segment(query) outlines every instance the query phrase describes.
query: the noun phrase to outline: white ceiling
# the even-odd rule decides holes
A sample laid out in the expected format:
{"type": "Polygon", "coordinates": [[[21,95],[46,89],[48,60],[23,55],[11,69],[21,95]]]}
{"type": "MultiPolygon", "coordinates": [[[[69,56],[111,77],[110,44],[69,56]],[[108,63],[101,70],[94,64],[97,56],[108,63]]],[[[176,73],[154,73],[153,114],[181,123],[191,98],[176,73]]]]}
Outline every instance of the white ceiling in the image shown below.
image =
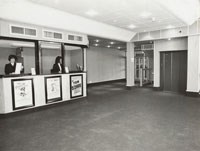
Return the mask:
{"type": "Polygon", "coordinates": [[[35,3],[40,4],[54,8],[73,14],[84,17],[118,27],[137,32],[153,30],[165,29],[166,28],[184,26],[190,22],[187,20],[195,19],[199,14],[199,0],[170,0],[163,2],[165,0],[108,0],[104,1],[100,0],[26,0],[35,3]],[[98,14],[92,17],[87,15],[86,12],[90,10],[95,10],[98,14]],[[147,17],[142,17],[141,14],[146,11],[151,13],[151,15],[147,17]],[[127,27],[132,24],[136,26],[133,30],[127,27]],[[170,7],[172,3],[173,1],[174,7],[170,7]],[[185,14],[180,12],[184,10],[185,14]],[[188,16],[192,14],[194,16],[188,16]]]}

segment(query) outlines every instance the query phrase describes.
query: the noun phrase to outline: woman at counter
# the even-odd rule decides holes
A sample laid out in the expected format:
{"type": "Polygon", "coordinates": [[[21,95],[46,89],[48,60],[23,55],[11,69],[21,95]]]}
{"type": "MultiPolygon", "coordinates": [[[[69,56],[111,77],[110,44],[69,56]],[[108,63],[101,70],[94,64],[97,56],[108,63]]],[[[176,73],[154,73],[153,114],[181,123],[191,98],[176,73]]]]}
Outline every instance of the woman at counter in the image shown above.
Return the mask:
{"type": "MultiPolygon", "coordinates": [[[[6,75],[13,74],[15,74],[16,69],[16,65],[17,57],[16,55],[9,55],[8,59],[9,61],[9,63],[5,65],[4,71],[6,75]]],[[[20,73],[23,73],[24,71],[23,67],[21,64],[20,73]]]]}
{"type": "Polygon", "coordinates": [[[57,56],[55,60],[55,64],[53,65],[53,69],[51,69],[51,73],[64,73],[64,68],[62,64],[62,57],[61,56],[57,56]]]}
{"type": "Polygon", "coordinates": [[[8,59],[9,61],[9,63],[5,65],[5,69],[4,70],[6,75],[10,74],[14,74],[15,73],[16,65],[16,61],[17,57],[14,55],[9,55],[8,59]]]}

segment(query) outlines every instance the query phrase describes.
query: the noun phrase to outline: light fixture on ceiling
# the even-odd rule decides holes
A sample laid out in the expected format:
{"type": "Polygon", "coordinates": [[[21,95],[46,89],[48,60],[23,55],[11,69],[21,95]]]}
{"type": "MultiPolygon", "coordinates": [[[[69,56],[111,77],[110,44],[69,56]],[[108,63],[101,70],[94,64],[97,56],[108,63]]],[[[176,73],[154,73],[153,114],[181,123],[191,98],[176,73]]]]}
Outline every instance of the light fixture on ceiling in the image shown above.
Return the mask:
{"type": "Polygon", "coordinates": [[[14,43],[16,42],[12,43],[11,42],[10,46],[17,47],[28,47],[32,48],[35,47],[34,43],[14,43]]]}
{"type": "Polygon", "coordinates": [[[106,47],[110,48],[112,46],[109,45],[106,47]]]}
{"type": "Polygon", "coordinates": [[[168,25],[166,28],[168,29],[173,28],[175,27],[172,25],[168,25]]]}
{"type": "Polygon", "coordinates": [[[172,40],[170,39],[172,38],[168,38],[168,41],[172,40]]]}
{"type": "Polygon", "coordinates": [[[157,20],[155,19],[157,18],[153,17],[151,18],[152,22],[155,22],[157,20]]]}
{"type": "Polygon", "coordinates": [[[94,44],[95,46],[99,46],[99,44],[94,44]]]}
{"type": "Polygon", "coordinates": [[[97,39],[94,41],[98,43],[100,41],[97,39]]]}
{"type": "Polygon", "coordinates": [[[94,10],[90,10],[85,13],[86,14],[91,17],[93,17],[99,14],[98,13],[98,12],[94,10]]]}
{"type": "Polygon", "coordinates": [[[131,29],[137,28],[136,27],[136,26],[132,24],[131,24],[127,27],[131,29]]]}
{"type": "Polygon", "coordinates": [[[59,2],[59,0],[54,0],[54,1],[57,5],[59,2]]]}
{"type": "Polygon", "coordinates": [[[146,18],[150,17],[152,13],[150,12],[145,11],[140,14],[140,15],[142,18],[146,18]]]}
{"type": "Polygon", "coordinates": [[[119,49],[121,49],[121,47],[116,47],[119,49]]]}
{"type": "Polygon", "coordinates": [[[115,42],[110,42],[111,45],[115,44],[113,43],[115,42]]]}

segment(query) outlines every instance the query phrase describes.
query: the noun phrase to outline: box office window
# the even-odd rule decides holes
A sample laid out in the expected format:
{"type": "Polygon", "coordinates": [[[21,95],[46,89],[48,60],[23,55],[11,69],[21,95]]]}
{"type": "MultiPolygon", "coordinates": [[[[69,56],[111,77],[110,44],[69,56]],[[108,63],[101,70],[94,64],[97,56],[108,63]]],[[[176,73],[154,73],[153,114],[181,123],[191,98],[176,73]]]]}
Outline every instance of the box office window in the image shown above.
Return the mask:
{"type": "Polygon", "coordinates": [[[11,55],[15,55],[17,59],[16,62],[18,63],[22,63],[23,69],[21,73],[27,74],[31,73],[31,68],[35,68],[35,43],[33,42],[18,41],[12,40],[0,40],[0,74],[3,75],[5,74],[4,70],[5,68],[5,64],[8,64],[9,62],[8,58],[10,54],[11,55]]]}
{"type": "Polygon", "coordinates": [[[61,56],[61,43],[47,42],[41,42],[40,48],[41,50],[41,60],[40,64],[41,68],[41,74],[50,74],[51,72],[52,67],[53,69],[53,65],[55,62],[55,60],[57,56],[61,56]]]}
{"type": "Polygon", "coordinates": [[[64,52],[65,56],[64,55],[65,59],[64,65],[68,67],[70,71],[82,71],[83,69],[83,49],[81,47],[77,46],[75,46],[65,45],[65,54],[64,52]]]}

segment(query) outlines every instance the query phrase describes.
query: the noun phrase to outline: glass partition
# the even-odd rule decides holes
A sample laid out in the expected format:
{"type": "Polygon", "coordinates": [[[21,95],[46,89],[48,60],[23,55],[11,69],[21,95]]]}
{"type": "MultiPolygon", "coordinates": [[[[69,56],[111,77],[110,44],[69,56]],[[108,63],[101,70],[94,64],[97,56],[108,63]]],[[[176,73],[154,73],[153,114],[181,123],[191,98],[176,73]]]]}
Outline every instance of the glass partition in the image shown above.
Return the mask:
{"type": "MultiPolygon", "coordinates": [[[[22,68],[20,68],[20,73],[28,74],[31,73],[31,68],[35,68],[35,43],[33,42],[20,41],[10,40],[0,40],[0,74],[3,75],[5,74],[5,69],[6,64],[10,65],[11,57],[9,60],[9,57],[10,55],[15,56],[15,63],[20,63],[22,64],[22,68]]],[[[11,72],[9,67],[9,72],[6,74],[13,74],[13,72],[12,70],[11,72]]]]}
{"type": "Polygon", "coordinates": [[[65,66],[68,67],[69,71],[73,72],[74,71],[83,71],[83,49],[81,47],[77,46],[75,46],[65,45],[64,60],[65,60],[64,63],[65,66]]]}
{"type": "Polygon", "coordinates": [[[57,56],[61,56],[61,43],[49,42],[40,42],[41,58],[40,62],[41,70],[41,74],[48,74],[52,73],[53,66],[55,62],[57,56]]]}

